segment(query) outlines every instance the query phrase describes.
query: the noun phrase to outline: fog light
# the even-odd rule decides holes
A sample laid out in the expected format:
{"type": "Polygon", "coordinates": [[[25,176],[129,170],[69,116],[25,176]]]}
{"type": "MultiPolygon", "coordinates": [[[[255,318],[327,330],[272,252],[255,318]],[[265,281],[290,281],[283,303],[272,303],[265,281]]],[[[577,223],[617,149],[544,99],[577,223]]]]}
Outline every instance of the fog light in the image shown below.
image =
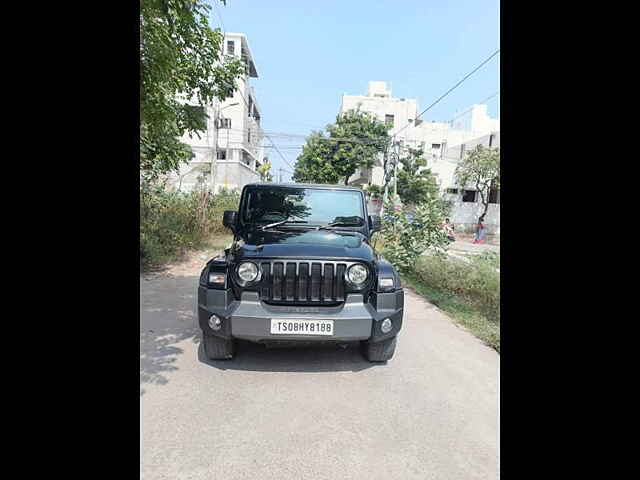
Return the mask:
{"type": "Polygon", "coordinates": [[[383,333],[387,333],[391,331],[392,327],[392,323],[391,319],[388,318],[384,320],[383,321],[381,325],[381,330],[383,333]]]}
{"type": "Polygon", "coordinates": [[[220,329],[222,325],[222,321],[218,316],[214,315],[212,315],[209,320],[208,323],[211,329],[216,331],[220,329]]]}

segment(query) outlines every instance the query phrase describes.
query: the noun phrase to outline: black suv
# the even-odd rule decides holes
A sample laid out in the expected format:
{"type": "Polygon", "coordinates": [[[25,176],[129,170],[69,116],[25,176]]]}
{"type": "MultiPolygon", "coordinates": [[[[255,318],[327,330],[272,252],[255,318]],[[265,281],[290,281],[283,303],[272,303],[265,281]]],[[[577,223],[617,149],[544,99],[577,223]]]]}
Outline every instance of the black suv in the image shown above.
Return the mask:
{"type": "Polygon", "coordinates": [[[374,251],[369,242],[374,232],[380,229],[380,217],[368,214],[365,197],[360,189],[343,186],[259,183],[244,186],[238,211],[224,211],[223,224],[234,232],[234,241],[222,255],[210,260],[200,275],[197,310],[206,356],[212,360],[233,358],[236,338],[262,343],[309,345],[319,342],[343,343],[360,341],[364,356],[370,361],[386,361],[394,355],[397,335],[402,326],[404,295],[397,272],[391,264],[374,251]]]}

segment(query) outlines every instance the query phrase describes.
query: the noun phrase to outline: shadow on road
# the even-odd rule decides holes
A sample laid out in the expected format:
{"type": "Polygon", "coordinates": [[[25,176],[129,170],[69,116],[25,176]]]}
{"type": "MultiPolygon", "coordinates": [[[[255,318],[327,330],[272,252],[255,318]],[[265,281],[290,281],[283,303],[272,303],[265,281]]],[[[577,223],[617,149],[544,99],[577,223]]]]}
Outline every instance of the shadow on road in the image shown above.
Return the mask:
{"type": "Polygon", "coordinates": [[[202,343],[198,348],[198,361],[221,370],[233,370],[263,372],[336,372],[345,371],[358,372],[373,367],[384,367],[386,363],[370,363],[363,358],[360,352],[358,343],[350,343],[345,348],[333,345],[318,345],[314,346],[267,348],[263,345],[245,341],[237,341],[236,354],[233,360],[213,361],[206,358],[202,343]]]}
{"type": "Polygon", "coordinates": [[[172,277],[166,276],[152,279],[148,281],[141,278],[140,303],[140,395],[144,395],[143,385],[149,383],[161,385],[168,383],[165,373],[177,370],[175,363],[178,356],[184,353],[184,349],[177,345],[182,341],[190,339],[195,343],[199,342],[199,329],[195,320],[194,309],[196,299],[198,276],[180,276],[172,277]]]}
{"type": "MultiPolygon", "coordinates": [[[[199,345],[201,333],[194,311],[197,293],[198,276],[163,276],[147,280],[141,279],[140,302],[140,396],[145,395],[144,384],[165,385],[168,381],[166,374],[177,370],[176,362],[179,356],[185,353],[180,343],[187,340],[199,345]]],[[[238,342],[236,358],[229,361],[209,361],[204,354],[202,344],[198,348],[197,360],[205,364],[220,370],[234,370],[264,372],[324,372],[349,371],[356,372],[376,366],[384,366],[384,364],[372,364],[364,360],[360,353],[358,344],[350,344],[345,348],[330,345],[305,347],[267,349],[262,345],[246,342],[238,342]]]]}

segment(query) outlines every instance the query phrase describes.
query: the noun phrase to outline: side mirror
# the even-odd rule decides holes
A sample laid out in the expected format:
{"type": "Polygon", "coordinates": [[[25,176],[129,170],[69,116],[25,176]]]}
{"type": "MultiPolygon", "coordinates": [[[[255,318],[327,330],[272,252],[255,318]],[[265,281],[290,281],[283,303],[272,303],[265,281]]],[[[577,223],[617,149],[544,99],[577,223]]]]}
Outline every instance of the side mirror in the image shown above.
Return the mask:
{"type": "Polygon", "coordinates": [[[379,215],[369,215],[369,224],[371,233],[373,233],[381,230],[381,220],[379,215]]]}
{"type": "Polygon", "coordinates": [[[237,218],[238,212],[236,211],[232,211],[228,210],[230,211],[224,211],[223,216],[223,225],[231,230],[235,233],[237,224],[237,218]]]}

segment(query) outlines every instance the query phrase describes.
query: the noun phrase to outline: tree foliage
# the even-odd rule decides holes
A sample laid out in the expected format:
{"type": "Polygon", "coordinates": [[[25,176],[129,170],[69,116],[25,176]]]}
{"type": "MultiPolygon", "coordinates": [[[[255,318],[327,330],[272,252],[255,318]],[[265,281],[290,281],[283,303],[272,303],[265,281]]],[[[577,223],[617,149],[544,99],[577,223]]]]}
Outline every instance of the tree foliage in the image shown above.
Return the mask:
{"type": "Polygon", "coordinates": [[[151,179],[168,172],[178,170],[180,164],[189,160],[192,155],[191,149],[179,140],[186,133],[193,135],[206,130],[206,116],[203,108],[189,106],[184,103],[196,103],[201,107],[210,104],[216,98],[223,100],[233,95],[236,80],[246,69],[241,59],[222,56],[223,36],[219,29],[211,29],[208,23],[208,12],[210,8],[203,0],[140,0],[140,169],[144,178],[151,179]]]}
{"type": "Polygon", "coordinates": [[[372,199],[382,199],[384,194],[384,187],[379,185],[373,184],[369,184],[364,186],[365,193],[366,191],[372,199]]]}
{"type": "Polygon", "coordinates": [[[272,182],[273,178],[271,172],[270,174],[271,167],[271,163],[267,160],[265,160],[265,161],[261,166],[257,168],[258,173],[259,173],[262,180],[268,182],[272,182]]]}
{"type": "Polygon", "coordinates": [[[374,164],[376,157],[385,150],[389,142],[389,127],[369,113],[356,110],[350,110],[337,116],[336,122],[327,126],[325,132],[313,132],[309,137],[295,165],[293,179],[298,182],[335,184],[340,183],[348,184],[348,180],[360,168],[371,168],[374,164]]]}
{"type": "Polygon", "coordinates": [[[418,149],[408,148],[407,152],[399,161],[401,167],[398,171],[398,182],[397,191],[400,198],[403,203],[409,205],[415,205],[420,204],[437,197],[439,191],[436,176],[430,169],[425,168],[427,165],[427,161],[423,156],[424,153],[422,149],[418,149]]]}
{"type": "Polygon", "coordinates": [[[500,189],[500,153],[498,148],[492,148],[479,145],[474,149],[466,154],[465,158],[457,165],[455,173],[458,184],[462,187],[473,185],[480,194],[481,198],[481,202],[484,206],[483,215],[487,213],[489,202],[489,193],[492,188],[496,189],[500,189]]]}
{"type": "Polygon", "coordinates": [[[429,248],[434,248],[438,251],[442,251],[447,244],[448,240],[442,226],[444,217],[441,203],[437,197],[427,199],[416,206],[412,220],[410,220],[403,207],[396,209],[391,197],[385,205],[383,223],[381,234],[384,246],[384,256],[401,272],[410,272],[415,266],[419,256],[429,248]]]}

